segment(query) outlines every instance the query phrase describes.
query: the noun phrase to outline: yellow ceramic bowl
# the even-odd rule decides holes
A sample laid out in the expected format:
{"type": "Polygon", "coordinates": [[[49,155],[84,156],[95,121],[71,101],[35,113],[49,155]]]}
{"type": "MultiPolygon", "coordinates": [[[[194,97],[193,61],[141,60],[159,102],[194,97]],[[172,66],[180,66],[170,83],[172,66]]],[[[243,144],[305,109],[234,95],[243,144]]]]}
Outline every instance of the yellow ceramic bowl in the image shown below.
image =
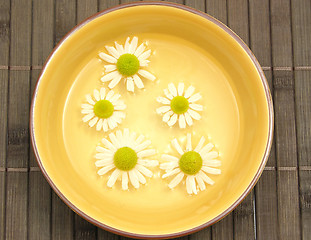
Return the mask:
{"type": "Polygon", "coordinates": [[[73,210],[91,222],[105,229],[119,234],[140,238],[165,238],[183,235],[199,230],[216,222],[235,208],[250,191],[258,179],[264,167],[270,150],[273,128],[272,102],[267,83],[261,68],[249,49],[232,31],[216,20],[207,15],[184,6],[167,3],[135,3],[116,7],[93,16],[72,30],[55,49],[48,60],[39,79],[34,95],[31,112],[31,131],[33,144],[40,168],[55,191],[73,210]],[[147,185],[135,190],[121,191],[119,183],[112,189],[106,187],[107,177],[99,177],[96,173],[94,156],[96,144],[108,134],[99,133],[82,123],[81,108],[85,95],[102,86],[100,79],[104,64],[98,57],[98,53],[114,41],[124,42],[127,36],[137,36],[147,42],[150,48],[154,50],[149,69],[158,77],[156,82],[145,81],[145,90],[136,91],[134,95],[127,93],[121,83],[116,89],[122,94],[128,106],[126,111],[127,116],[119,128],[127,127],[148,137],[160,154],[169,151],[170,141],[175,137],[183,139],[187,132],[192,132],[196,142],[200,136],[208,137],[216,146],[220,153],[222,175],[213,177],[215,184],[196,196],[188,196],[182,184],[173,190],[168,189],[166,180],[161,179],[159,170],[155,168],[155,177],[148,180],[147,185]],[[168,128],[154,112],[158,105],[155,99],[170,82],[176,83],[181,81],[194,85],[203,97],[201,102],[204,106],[201,121],[197,121],[193,127],[181,131],[178,127],[168,128]]]}

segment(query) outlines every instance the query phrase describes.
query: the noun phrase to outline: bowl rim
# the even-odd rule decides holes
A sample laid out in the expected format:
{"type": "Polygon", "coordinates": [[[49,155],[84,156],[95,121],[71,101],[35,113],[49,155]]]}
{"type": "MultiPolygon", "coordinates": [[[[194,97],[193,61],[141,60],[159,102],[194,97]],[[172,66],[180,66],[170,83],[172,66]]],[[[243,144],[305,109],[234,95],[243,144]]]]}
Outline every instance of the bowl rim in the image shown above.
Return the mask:
{"type": "Polygon", "coordinates": [[[214,224],[226,216],[236,208],[246,197],[254,187],[262,173],[269,157],[273,139],[274,125],[274,115],[272,98],[267,80],[263,71],[258,61],[252,52],[239,36],[228,27],[221,22],[206,13],[200,11],[184,5],[170,2],[165,2],[152,1],[148,2],[134,2],[118,5],[99,12],[91,16],[78,24],[64,36],[54,48],[48,57],[44,64],[36,84],[32,99],[30,110],[30,133],[32,145],[38,165],[44,176],[54,191],[65,203],[69,207],[80,216],[98,227],[99,227],[112,233],[127,237],[142,239],[166,239],[179,237],[194,233],[214,224]],[[65,197],[53,182],[46,171],[43,165],[36,145],[34,119],[34,110],[35,108],[37,95],[42,77],[54,54],[69,37],[89,22],[105,14],[118,10],[131,7],[142,6],[153,6],[162,6],[176,8],[198,15],[215,24],[231,36],[243,49],[250,58],[255,66],[260,76],[263,85],[268,106],[269,124],[268,137],[265,152],[258,169],[254,177],[246,189],[232,205],[216,217],[205,223],[195,227],[182,231],[173,233],[156,235],[151,235],[127,232],[104,224],[87,215],[86,213],[79,209],[65,197]]]}

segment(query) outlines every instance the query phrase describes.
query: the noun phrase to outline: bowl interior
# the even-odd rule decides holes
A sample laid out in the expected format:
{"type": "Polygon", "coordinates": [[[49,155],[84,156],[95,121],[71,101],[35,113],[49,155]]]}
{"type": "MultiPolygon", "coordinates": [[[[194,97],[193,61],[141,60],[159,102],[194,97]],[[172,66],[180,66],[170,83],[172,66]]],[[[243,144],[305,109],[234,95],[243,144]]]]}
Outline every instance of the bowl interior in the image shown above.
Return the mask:
{"type": "Polygon", "coordinates": [[[69,36],[54,53],[46,66],[38,84],[33,111],[34,140],[41,163],[48,176],[59,191],[80,212],[102,224],[128,233],[152,235],[172,234],[191,229],[210,221],[226,211],[245,191],[253,180],[262,163],[268,142],[269,130],[269,109],[264,87],[260,75],[250,57],[234,38],[217,25],[198,15],[174,7],[150,5],[124,8],[97,17],[81,27],[69,36]],[[115,91],[120,92],[128,107],[126,111],[127,117],[118,129],[128,128],[132,131],[146,135],[152,142],[152,146],[158,150],[158,154],[155,158],[160,160],[160,154],[169,152],[174,153],[169,143],[175,137],[184,142],[186,133],[193,132],[193,145],[197,144],[202,135],[214,143],[220,154],[222,175],[211,177],[216,183],[196,196],[188,196],[183,184],[171,191],[167,186],[168,181],[160,178],[160,169],[154,168],[155,177],[148,180],[147,185],[136,190],[122,191],[118,182],[112,190],[106,187],[107,176],[99,177],[96,173],[94,154],[96,145],[109,134],[99,133],[82,122],[81,105],[85,100],[85,95],[102,86],[100,80],[104,64],[98,57],[98,53],[105,50],[104,45],[112,45],[115,40],[123,44],[127,36],[138,36],[140,41],[147,41],[150,49],[154,50],[149,69],[157,78],[156,82],[144,81],[146,90],[136,90],[134,94],[126,93],[123,83],[118,85],[115,91]],[[193,85],[203,97],[201,102],[204,106],[202,120],[196,121],[193,127],[181,130],[176,126],[169,129],[154,111],[159,105],[155,100],[157,96],[163,95],[163,90],[171,82],[175,83],[184,82],[186,86],[193,85]]]}

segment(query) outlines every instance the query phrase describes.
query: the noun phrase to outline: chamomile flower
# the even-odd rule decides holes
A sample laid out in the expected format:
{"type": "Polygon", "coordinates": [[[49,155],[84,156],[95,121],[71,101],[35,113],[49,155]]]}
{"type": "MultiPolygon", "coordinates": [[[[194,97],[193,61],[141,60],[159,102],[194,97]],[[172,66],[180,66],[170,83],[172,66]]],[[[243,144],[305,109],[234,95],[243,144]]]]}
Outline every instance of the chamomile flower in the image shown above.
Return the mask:
{"type": "Polygon", "coordinates": [[[216,175],[220,174],[221,170],[214,167],[219,167],[221,164],[220,160],[214,159],[218,157],[218,151],[210,151],[214,148],[213,144],[209,143],[204,146],[205,138],[202,136],[198,144],[194,150],[192,148],[191,138],[191,134],[187,134],[186,150],[184,152],[176,139],[172,140],[172,145],[177,151],[180,155],[180,157],[164,154],[162,155],[162,159],[168,162],[160,164],[160,168],[166,172],[161,178],[165,178],[176,175],[167,186],[171,189],[175,187],[186,177],[186,188],[188,194],[197,194],[197,184],[201,191],[206,189],[205,183],[212,185],[215,183],[207,174],[216,175]]]}
{"type": "Polygon", "coordinates": [[[164,89],[164,93],[166,97],[161,96],[157,98],[157,101],[165,105],[156,109],[157,114],[163,114],[162,120],[172,127],[178,120],[180,128],[185,128],[188,123],[189,126],[193,125],[193,119],[197,120],[201,120],[201,115],[196,111],[202,111],[204,106],[194,103],[201,99],[200,93],[193,94],[196,89],[192,86],[188,87],[184,92],[184,83],[179,83],[177,89],[173,83],[168,84],[168,89],[164,89]]]}
{"type": "Polygon", "coordinates": [[[125,113],[121,111],[127,107],[122,100],[120,100],[121,94],[115,94],[113,90],[108,91],[107,92],[105,88],[101,88],[99,92],[97,89],[95,89],[92,97],[90,94],[86,95],[86,99],[87,103],[82,104],[82,108],[81,113],[85,115],[82,119],[83,122],[87,122],[90,127],[96,126],[96,130],[98,131],[102,130],[106,132],[110,129],[116,128],[122,121],[125,117],[125,113]]]}
{"type": "Polygon", "coordinates": [[[145,78],[149,80],[154,81],[156,77],[144,68],[148,66],[149,61],[148,59],[151,54],[151,49],[145,51],[146,47],[144,42],[138,46],[138,37],[133,37],[130,43],[130,37],[128,37],[125,42],[124,46],[119,44],[115,41],[115,47],[111,46],[105,46],[105,47],[109,54],[103,52],[99,53],[99,57],[110,64],[104,66],[106,75],[104,75],[101,79],[102,82],[110,82],[108,86],[111,89],[115,87],[119,83],[121,79],[125,80],[128,91],[134,92],[134,83],[140,89],[144,87],[141,77],[145,78]]]}
{"type": "Polygon", "coordinates": [[[110,133],[109,135],[110,141],[104,137],[102,140],[104,147],[100,146],[95,147],[97,152],[95,156],[96,160],[95,165],[100,168],[97,173],[99,175],[103,175],[111,171],[112,172],[107,183],[107,187],[112,187],[119,178],[121,179],[123,190],[128,190],[128,181],[137,189],[142,184],[146,183],[146,177],[153,177],[153,172],[146,167],[153,167],[159,165],[157,160],[144,159],[150,157],[157,152],[153,149],[146,149],[151,143],[150,139],[144,141],[145,137],[141,134],[137,139],[135,132],[130,133],[128,129],[124,129],[123,134],[119,129],[116,134],[110,133]]]}

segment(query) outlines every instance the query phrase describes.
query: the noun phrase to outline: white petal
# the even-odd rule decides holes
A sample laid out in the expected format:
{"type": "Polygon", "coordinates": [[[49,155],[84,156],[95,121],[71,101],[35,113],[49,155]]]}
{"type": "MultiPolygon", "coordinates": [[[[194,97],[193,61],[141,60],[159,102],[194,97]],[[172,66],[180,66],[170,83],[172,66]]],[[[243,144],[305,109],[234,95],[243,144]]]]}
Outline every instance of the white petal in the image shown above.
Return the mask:
{"type": "Polygon", "coordinates": [[[117,128],[117,124],[114,119],[110,117],[110,118],[107,119],[108,125],[108,126],[112,131],[116,126],[117,128]]]}
{"type": "Polygon", "coordinates": [[[130,54],[134,54],[135,50],[136,52],[138,42],[138,38],[137,37],[133,37],[133,38],[130,44],[129,48],[129,52],[130,54]]]}
{"type": "Polygon", "coordinates": [[[217,160],[204,160],[203,163],[203,165],[211,167],[217,167],[221,166],[221,161],[217,160]]]}
{"type": "Polygon", "coordinates": [[[83,104],[80,106],[84,109],[92,109],[95,107],[93,105],[87,104],[83,104]]]}
{"type": "Polygon", "coordinates": [[[149,60],[142,60],[144,61],[140,61],[140,67],[147,67],[150,62],[149,60]]]}
{"type": "Polygon", "coordinates": [[[115,116],[115,114],[114,114],[110,117],[116,124],[117,125],[122,123],[122,119],[119,117],[115,116]]]}
{"type": "Polygon", "coordinates": [[[168,86],[168,90],[169,90],[172,96],[176,97],[177,95],[177,90],[174,84],[172,83],[171,82],[168,86]]]}
{"type": "Polygon", "coordinates": [[[100,146],[98,146],[96,147],[96,151],[97,151],[101,153],[109,153],[113,154],[113,152],[111,150],[104,148],[100,146]]]}
{"type": "Polygon", "coordinates": [[[124,50],[123,46],[119,44],[116,42],[115,41],[115,45],[117,52],[118,50],[119,55],[120,55],[124,54],[124,50]]]}
{"type": "Polygon", "coordinates": [[[145,138],[144,135],[140,135],[136,140],[135,142],[137,145],[141,143],[145,138]]]}
{"type": "Polygon", "coordinates": [[[111,90],[107,93],[106,100],[109,100],[110,102],[110,100],[113,96],[114,95],[114,91],[112,90],[111,90]]]}
{"type": "Polygon", "coordinates": [[[81,112],[83,114],[88,114],[93,113],[94,110],[92,109],[82,109],[81,112]]]}
{"type": "Polygon", "coordinates": [[[134,74],[133,77],[134,82],[139,89],[145,88],[144,87],[144,85],[140,77],[136,74],[134,74]]]}
{"type": "Polygon", "coordinates": [[[199,154],[202,156],[204,156],[215,146],[211,143],[209,143],[203,147],[199,152],[199,154]]]}
{"type": "Polygon", "coordinates": [[[124,101],[122,100],[118,100],[114,103],[112,103],[116,106],[117,105],[124,105],[124,101]]]}
{"type": "Polygon", "coordinates": [[[221,174],[221,170],[219,169],[208,167],[206,166],[202,166],[202,170],[207,173],[215,175],[217,175],[221,174]]]}
{"type": "Polygon", "coordinates": [[[129,77],[127,79],[127,90],[131,92],[134,92],[134,83],[133,78],[129,77]]]}
{"type": "Polygon", "coordinates": [[[162,120],[167,123],[168,122],[170,118],[174,113],[173,111],[169,111],[167,112],[163,115],[163,116],[162,120]]]}
{"type": "Polygon", "coordinates": [[[122,79],[122,75],[118,73],[118,75],[112,79],[108,86],[110,89],[114,88],[120,81],[122,79]]]}
{"type": "Polygon", "coordinates": [[[139,188],[139,183],[138,178],[135,173],[134,171],[129,171],[128,174],[129,172],[129,176],[131,183],[136,189],[139,188]]]}
{"type": "Polygon", "coordinates": [[[113,153],[111,152],[107,153],[96,153],[95,156],[96,159],[103,160],[103,158],[106,162],[107,158],[109,160],[113,158],[113,153]]]}
{"type": "Polygon", "coordinates": [[[111,72],[105,75],[101,78],[101,81],[104,82],[110,81],[115,78],[119,75],[120,75],[118,71],[114,71],[112,72],[111,72]]]}
{"type": "Polygon", "coordinates": [[[214,151],[210,151],[212,152],[207,153],[204,155],[202,155],[204,160],[211,160],[218,157],[219,156],[218,152],[214,151]]]}
{"type": "Polygon", "coordinates": [[[178,116],[177,114],[173,114],[169,121],[167,122],[168,126],[172,126],[177,122],[178,116]]]}
{"type": "Polygon", "coordinates": [[[144,77],[149,80],[154,81],[156,78],[154,75],[147,71],[146,70],[140,69],[139,71],[138,69],[138,74],[142,76],[143,77],[144,77]]]}
{"type": "Polygon", "coordinates": [[[94,113],[91,113],[87,115],[82,118],[82,121],[85,122],[86,122],[93,118],[95,115],[94,113]]]}
{"type": "Polygon", "coordinates": [[[146,60],[151,54],[151,50],[150,49],[146,51],[139,56],[138,59],[140,62],[146,60]]]}
{"type": "Polygon", "coordinates": [[[137,58],[138,57],[142,54],[145,49],[145,46],[143,42],[136,50],[134,54],[137,58]]]}
{"type": "Polygon", "coordinates": [[[183,129],[184,127],[185,129],[186,125],[185,118],[183,114],[182,114],[180,115],[179,116],[179,127],[183,129]]]}
{"type": "Polygon", "coordinates": [[[99,121],[98,121],[96,126],[96,130],[99,131],[102,129],[103,121],[103,119],[99,119],[99,121]]]}
{"type": "Polygon", "coordinates": [[[112,187],[115,183],[120,174],[120,170],[119,169],[115,169],[112,173],[107,183],[107,184],[108,187],[112,187]]]}
{"type": "Polygon", "coordinates": [[[146,182],[146,181],[145,177],[136,169],[131,170],[134,171],[138,179],[138,180],[141,184],[145,184],[146,182]]]}
{"type": "MultiPolygon", "coordinates": [[[[114,119],[114,120],[117,124],[121,124],[122,123],[122,119],[125,117],[121,117],[117,115],[117,112],[114,112],[112,116],[110,117],[114,119]]],[[[122,113],[124,112],[120,112],[118,113],[122,113]]]]}
{"type": "Polygon", "coordinates": [[[135,141],[136,137],[136,133],[135,132],[131,132],[129,139],[130,142],[134,144],[131,144],[136,146],[136,142],[135,141]]]}
{"type": "Polygon", "coordinates": [[[184,173],[180,172],[182,173],[180,173],[176,176],[174,178],[169,184],[168,187],[172,189],[173,188],[177,186],[182,180],[184,176],[184,173]]]}
{"type": "Polygon", "coordinates": [[[105,46],[105,47],[110,55],[111,55],[115,58],[117,59],[121,56],[120,55],[117,50],[113,47],[109,46],[105,46]]]}
{"type": "Polygon", "coordinates": [[[115,108],[113,109],[118,111],[126,109],[126,105],[124,104],[117,104],[113,107],[115,108]]]}
{"type": "Polygon", "coordinates": [[[210,178],[202,171],[201,170],[198,174],[198,176],[200,176],[204,182],[206,182],[208,184],[213,185],[214,183],[214,181],[210,178]]]}
{"type": "Polygon", "coordinates": [[[170,162],[163,163],[160,165],[160,169],[165,170],[167,172],[171,171],[179,165],[177,161],[172,161],[170,162]]]}
{"type": "Polygon", "coordinates": [[[157,96],[157,100],[156,98],[157,102],[164,104],[169,104],[172,102],[170,100],[164,97],[159,96],[158,98],[157,96]]]}
{"type": "Polygon", "coordinates": [[[114,111],[113,115],[112,116],[116,118],[119,118],[120,120],[125,118],[126,116],[127,115],[123,112],[119,111],[114,111]]]}
{"type": "Polygon", "coordinates": [[[191,151],[192,150],[191,137],[191,133],[188,133],[187,136],[186,151],[191,151]]]}
{"type": "Polygon", "coordinates": [[[116,101],[122,96],[119,94],[115,94],[110,98],[110,102],[113,104],[117,102],[116,101]]]}
{"type": "Polygon", "coordinates": [[[143,174],[148,177],[152,177],[153,175],[152,171],[151,171],[145,167],[141,165],[137,164],[135,168],[143,174]]]}
{"type": "Polygon", "coordinates": [[[126,142],[126,144],[129,140],[130,136],[129,129],[128,128],[124,128],[123,133],[123,137],[126,142]]]}
{"type": "Polygon", "coordinates": [[[102,142],[106,148],[110,149],[112,152],[115,152],[117,149],[110,141],[105,138],[104,139],[103,137],[102,142]]]}
{"type": "Polygon", "coordinates": [[[123,190],[127,190],[128,188],[128,173],[126,172],[122,172],[122,188],[123,190]]]}
{"type": "Polygon", "coordinates": [[[164,89],[164,93],[167,98],[171,100],[175,97],[170,93],[168,89],[164,89]]]}
{"type": "Polygon", "coordinates": [[[113,159],[109,160],[100,160],[95,162],[95,166],[98,167],[104,167],[109,165],[113,165],[113,159]]]}
{"type": "Polygon", "coordinates": [[[108,172],[114,168],[115,168],[114,164],[112,164],[107,166],[106,166],[102,168],[100,170],[99,169],[97,173],[99,174],[97,175],[103,175],[108,172]]]}
{"type": "Polygon", "coordinates": [[[185,92],[184,96],[185,98],[189,98],[193,93],[195,89],[193,86],[189,86],[187,90],[185,92]]]}
{"type": "Polygon", "coordinates": [[[189,113],[187,112],[184,113],[184,114],[186,122],[188,125],[188,126],[192,126],[193,125],[193,121],[189,113]]]}
{"type": "Polygon", "coordinates": [[[114,129],[118,126],[118,122],[122,123],[120,122],[122,121],[118,121],[121,119],[115,117],[112,115],[111,117],[107,119],[108,125],[108,126],[110,129],[114,129]]]}
{"type": "Polygon", "coordinates": [[[105,53],[101,52],[102,53],[99,53],[100,58],[101,58],[105,61],[111,63],[117,63],[117,59],[116,58],[105,53]]]}
{"type": "Polygon", "coordinates": [[[200,120],[201,118],[200,114],[196,112],[191,109],[188,109],[187,113],[189,113],[192,118],[196,120],[200,120]]]}
{"type": "Polygon", "coordinates": [[[166,173],[162,175],[162,178],[166,178],[170,176],[174,175],[180,172],[180,169],[179,168],[175,168],[175,169],[166,173]]]}
{"type": "Polygon", "coordinates": [[[189,176],[189,182],[193,193],[196,194],[197,194],[197,190],[196,186],[195,177],[193,176],[189,176]]]}
{"type": "Polygon", "coordinates": [[[122,120],[123,119],[114,113],[116,113],[115,111],[111,117],[112,119],[113,117],[113,119],[117,124],[121,124],[122,120]]]}
{"type": "Polygon", "coordinates": [[[159,165],[159,162],[156,160],[150,160],[138,159],[137,163],[142,165],[146,167],[154,167],[159,165]]]}
{"type": "Polygon", "coordinates": [[[103,128],[104,132],[107,132],[108,130],[108,123],[107,119],[104,119],[103,124],[103,128]]]}
{"type": "Polygon", "coordinates": [[[120,144],[116,136],[114,135],[116,134],[110,133],[109,136],[111,142],[116,148],[120,148],[120,144]]]}
{"type": "Polygon", "coordinates": [[[202,136],[199,142],[194,150],[194,151],[199,153],[201,150],[205,141],[205,140],[204,136],[202,136]]]}
{"type": "Polygon", "coordinates": [[[192,186],[190,180],[190,176],[187,176],[186,181],[186,189],[188,194],[192,194],[193,193],[192,188],[192,186]]]}
{"type": "Polygon", "coordinates": [[[129,43],[130,39],[129,36],[126,40],[125,44],[124,45],[124,51],[125,53],[129,53],[130,41],[129,43]]]}
{"type": "Polygon", "coordinates": [[[124,128],[123,133],[123,139],[125,144],[127,144],[130,138],[130,130],[128,128],[124,128]]]}
{"type": "Polygon", "coordinates": [[[101,88],[100,91],[100,96],[101,100],[104,100],[105,98],[106,93],[106,89],[105,88],[101,88]]]}
{"type": "Polygon", "coordinates": [[[161,158],[166,161],[177,161],[178,163],[179,159],[177,157],[170,155],[166,154],[162,154],[161,158]]]}
{"type": "Polygon", "coordinates": [[[203,106],[199,104],[191,104],[188,106],[194,110],[199,111],[203,111],[203,106]]]}
{"type": "Polygon", "coordinates": [[[183,95],[184,89],[184,83],[179,83],[178,86],[178,95],[181,96],[183,95]]]}
{"type": "Polygon", "coordinates": [[[92,105],[96,104],[95,103],[92,98],[90,94],[86,95],[86,98],[87,102],[91,104],[92,105]]]}
{"type": "Polygon", "coordinates": [[[183,156],[184,152],[181,147],[176,138],[174,139],[173,139],[171,143],[172,145],[177,151],[181,156],[182,154],[183,156]]]}
{"type": "Polygon", "coordinates": [[[92,127],[97,123],[98,119],[98,117],[97,117],[93,118],[93,119],[89,121],[89,126],[92,127]]]}
{"type": "Polygon", "coordinates": [[[144,150],[137,153],[137,156],[140,158],[146,157],[156,154],[156,150],[154,149],[146,149],[148,150],[144,150]]]}
{"type": "Polygon", "coordinates": [[[163,106],[156,109],[157,114],[166,113],[167,112],[172,108],[169,106],[163,106]]]}
{"type": "Polygon", "coordinates": [[[100,95],[98,90],[96,89],[95,88],[93,92],[94,97],[96,100],[97,101],[101,100],[100,99],[100,95]]]}
{"type": "Polygon", "coordinates": [[[195,102],[201,99],[203,97],[199,94],[201,93],[197,93],[193,95],[187,100],[191,103],[195,102]]]}
{"type": "Polygon", "coordinates": [[[117,130],[116,132],[116,136],[120,144],[120,146],[124,146],[124,142],[123,144],[124,140],[123,135],[121,130],[117,130]]]}
{"type": "Polygon", "coordinates": [[[136,146],[134,149],[136,152],[139,152],[147,148],[151,143],[151,141],[149,140],[147,140],[142,143],[136,146]]]}
{"type": "Polygon", "coordinates": [[[201,191],[204,191],[206,188],[205,184],[202,178],[198,175],[195,177],[199,187],[201,191]]]}
{"type": "Polygon", "coordinates": [[[116,65],[105,65],[104,68],[105,68],[105,72],[108,73],[113,71],[117,69],[116,65]]]}

